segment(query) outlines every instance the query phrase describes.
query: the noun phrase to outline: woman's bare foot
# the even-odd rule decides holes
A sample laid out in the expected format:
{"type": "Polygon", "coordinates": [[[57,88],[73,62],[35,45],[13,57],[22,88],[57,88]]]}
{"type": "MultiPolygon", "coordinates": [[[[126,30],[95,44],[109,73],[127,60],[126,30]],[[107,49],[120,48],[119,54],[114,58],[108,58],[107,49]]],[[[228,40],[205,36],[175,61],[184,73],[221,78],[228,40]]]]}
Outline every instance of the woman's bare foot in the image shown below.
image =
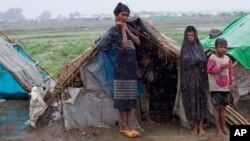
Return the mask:
{"type": "Polygon", "coordinates": [[[148,117],[145,121],[146,124],[151,125],[157,125],[160,124],[154,121],[149,118],[148,117]]]}
{"type": "Polygon", "coordinates": [[[227,128],[225,126],[222,130],[223,134],[228,135],[229,135],[229,132],[227,128]]]}
{"type": "Polygon", "coordinates": [[[124,125],[121,125],[120,127],[120,131],[130,131],[131,130],[128,126],[124,125]]]}
{"type": "Polygon", "coordinates": [[[199,136],[205,136],[206,134],[207,133],[203,130],[205,129],[200,129],[199,132],[199,136]]]}
{"type": "Polygon", "coordinates": [[[197,128],[194,128],[191,133],[193,134],[191,135],[198,135],[198,131],[197,128]]]}
{"type": "Polygon", "coordinates": [[[223,135],[222,131],[218,131],[216,135],[216,137],[223,137],[223,135]]]}

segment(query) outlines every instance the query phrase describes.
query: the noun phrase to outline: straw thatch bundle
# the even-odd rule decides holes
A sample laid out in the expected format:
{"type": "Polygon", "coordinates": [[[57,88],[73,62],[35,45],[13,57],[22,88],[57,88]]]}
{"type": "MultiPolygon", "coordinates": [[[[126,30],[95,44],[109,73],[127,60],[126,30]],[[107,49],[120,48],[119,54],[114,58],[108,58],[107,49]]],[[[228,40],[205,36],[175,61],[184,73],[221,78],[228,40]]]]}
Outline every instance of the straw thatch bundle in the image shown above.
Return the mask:
{"type": "Polygon", "coordinates": [[[160,49],[164,52],[176,59],[177,58],[179,58],[180,52],[180,48],[175,41],[174,41],[170,38],[160,33],[161,32],[157,29],[151,24],[142,19],[140,19],[143,24],[149,31],[152,35],[150,35],[147,33],[143,31],[142,31],[141,27],[135,26],[134,27],[139,33],[139,34],[143,39],[148,41],[160,49]]]}
{"type": "Polygon", "coordinates": [[[87,62],[93,58],[98,51],[98,49],[94,44],[93,46],[89,48],[82,54],[75,59],[71,61],[71,62],[61,69],[61,70],[57,78],[57,82],[55,88],[55,89],[48,99],[48,103],[50,103],[56,100],[58,100],[59,96],[59,95],[61,92],[61,90],[66,89],[64,88],[70,87],[76,76],[79,74],[80,68],[84,66],[87,62]]]}

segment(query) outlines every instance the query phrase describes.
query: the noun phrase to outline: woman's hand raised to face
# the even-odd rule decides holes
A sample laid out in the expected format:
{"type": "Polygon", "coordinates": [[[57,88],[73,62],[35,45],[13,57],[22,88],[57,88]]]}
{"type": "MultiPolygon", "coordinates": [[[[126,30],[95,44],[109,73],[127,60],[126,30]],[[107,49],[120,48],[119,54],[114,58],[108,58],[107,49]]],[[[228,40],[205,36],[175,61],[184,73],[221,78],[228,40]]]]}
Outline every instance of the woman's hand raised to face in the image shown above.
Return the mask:
{"type": "Polygon", "coordinates": [[[115,26],[121,29],[125,29],[126,28],[126,24],[120,21],[117,21],[115,26]]]}

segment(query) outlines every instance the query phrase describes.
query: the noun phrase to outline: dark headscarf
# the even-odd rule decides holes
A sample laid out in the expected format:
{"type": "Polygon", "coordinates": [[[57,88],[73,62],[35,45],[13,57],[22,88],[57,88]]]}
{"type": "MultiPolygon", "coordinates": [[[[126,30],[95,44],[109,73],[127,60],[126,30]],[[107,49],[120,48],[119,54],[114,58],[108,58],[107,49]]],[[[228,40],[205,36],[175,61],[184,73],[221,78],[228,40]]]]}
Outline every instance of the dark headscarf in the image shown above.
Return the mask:
{"type": "Polygon", "coordinates": [[[198,35],[196,30],[195,27],[191,26],[188,26],[185,31],[184,34],[184,38],[181,50],[180,56],[180,63],[181,69],[191,69],[194,67],[198,67],[202,69],[202,68],[206,66],[207,59],[201,44],[198,38],[198,35]],[[194,38],[195,38],[193,43],[190,43],[187,38],[187,33],[189,32],[194,32],[194,38]]]}
{"type": "Polygon", "coordinates": [[[206,66],[207,60],[201,44],[198,38],[196,29],[192,26],[188,26],[185,31],[184,35],[184,39],[181,50],[180,67],[180,87],[182,98],[182,100],[185,111],[186,118],[190,121],[202,120],[206,118],[207,103],[208,83],[207,67],[206,66]],[[193,43],[190,43],[187,38],[187,33],[190,32],[194,32],[195,39],[193,43]]]}

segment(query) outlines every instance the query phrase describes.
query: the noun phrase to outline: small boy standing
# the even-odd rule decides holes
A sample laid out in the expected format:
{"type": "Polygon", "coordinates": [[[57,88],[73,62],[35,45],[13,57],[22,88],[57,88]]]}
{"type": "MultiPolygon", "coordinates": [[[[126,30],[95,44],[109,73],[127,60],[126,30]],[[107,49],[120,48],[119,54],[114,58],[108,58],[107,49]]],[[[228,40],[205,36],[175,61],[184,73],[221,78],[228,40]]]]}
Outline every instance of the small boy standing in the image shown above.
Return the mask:
{"type": "Polygon", "coordinates": [[[139,68],[137,74],[137,76],[141,83],[143,87],[145,92],[140,99],[140,104],[143,115],[142,119],[143,118],[145,118],[146,123],[151,125],[156,123],[150,118],[150,97],[151,97],[149,92],[149,88],[152,82],[154,81],[155,77],[153,67],[153,63],[151,60],[150,55],[145,53],[145,54],[142,55],[139,64],[139,68]]]}
{"type": "Polygon", "coordinates": [[[208,61],[207,67],[208,67],[209,80],[209,84],[211,97],[212,102],[215,107],[214,112],[215,122],[217,130],[217,136],[222,136],[223,134],[228,135],[228,130],[226,125],[225,116],[225,108],[229,103],[229,91],[230,91],[233,78],[233,72],[232,63],[230,59],[226,54],[227,48],[227,42],[226,40],[222,38],[218,38],[215,42],[215,47],[216,53],[211,55],[208,61]]]}

